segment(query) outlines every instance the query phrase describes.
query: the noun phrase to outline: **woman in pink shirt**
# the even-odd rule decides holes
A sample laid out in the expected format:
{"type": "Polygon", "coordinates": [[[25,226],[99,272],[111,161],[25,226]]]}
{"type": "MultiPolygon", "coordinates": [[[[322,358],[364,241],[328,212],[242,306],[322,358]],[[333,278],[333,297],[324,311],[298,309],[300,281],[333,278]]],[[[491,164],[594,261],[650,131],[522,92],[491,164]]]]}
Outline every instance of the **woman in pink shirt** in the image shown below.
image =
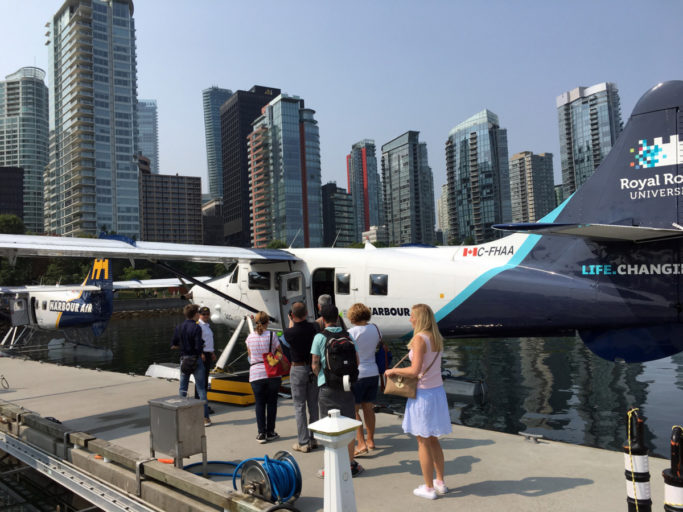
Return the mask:
{"type": "Polygon", "coordinates": [[[403,424],[404,431],[417,437],[418,445],[418,454],[424,482],[412,492],[417,496],[428,499],[435,499],[439,495],[447,494],[448,489],[444,482],[444,456],[438,437],[451,433],[452,429],[446,396],[441,375],[441,357],[443,349],[443,339],[440,333],[432,310],[428,305],[416,304],[411,309],[410,321],[413,328],[414,336],[408,345],[411,367],[387,369],[386,376],[398,375],[418,378],[416,398],[407,400],[403,424]]]}
{"type": "Polygon", "coordinates": [[[278,395],[281,383],[281,377],[268,377],[264,366],[263,355],[276,350],[280,346],[278,338],[273,332],[267,330],[269,318],[267,313],[260,311],[254,317],[254,331],[249,334],[246,340],[247,349],[250,366],[249,380],[253,389],[255,400],[255,409],[258,432],[256,439],[260,444],[277,439],[279,435],[275,431],[278,395]]]}

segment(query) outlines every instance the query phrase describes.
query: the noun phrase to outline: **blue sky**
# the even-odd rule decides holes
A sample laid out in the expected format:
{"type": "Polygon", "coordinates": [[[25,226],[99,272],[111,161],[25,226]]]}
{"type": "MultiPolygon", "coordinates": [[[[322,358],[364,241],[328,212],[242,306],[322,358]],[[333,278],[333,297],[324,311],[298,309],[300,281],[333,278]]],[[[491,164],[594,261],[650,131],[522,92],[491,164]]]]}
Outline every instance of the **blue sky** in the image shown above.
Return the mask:
{"type": "MultiPolygon", "coordinates": [[[[140,98],[158,100],[161,172],[202,176],[206,191],[206,159],[201,90],[213,85],[234,90],[250,88],[254,84],[278,87],[284,92],[304,98],[307,106],[315,110],[320,129],[323,183],[333,180],[346,188],[345,157],[354,142],[367,138],[376,140],[380,157],[381,145],[410,129],[420,131],[420,140],[427,143],[436,190],[446,181],[444,147],[450,128],[484,108],[494,111],[508,132],[509,155],[525,150],[553,153],[556,182],[561,174],[555,98],[564,91],[605,81],[615,82],[620,90],[624,123],[641,94],[663,80],[683,79],[680,37],[683,4],[680,0],[622,1],[440,1],[434,0],[318,1],[136,0],[134,14],[137,29],[138,91],[140,98]]],[[[62,4],[63,0],[0,0],[0,49],[0,76],[4,77],[25,65],[35,65],[47,70],[46,23],[62,4]]]]}

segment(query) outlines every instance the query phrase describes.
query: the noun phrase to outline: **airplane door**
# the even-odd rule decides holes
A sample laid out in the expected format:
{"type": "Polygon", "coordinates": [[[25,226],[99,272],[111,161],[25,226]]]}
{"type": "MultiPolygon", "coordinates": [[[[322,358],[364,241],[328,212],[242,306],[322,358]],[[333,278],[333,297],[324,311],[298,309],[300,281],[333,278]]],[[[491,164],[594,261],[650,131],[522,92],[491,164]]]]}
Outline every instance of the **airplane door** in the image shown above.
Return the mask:
{"type": "Polygon", "coordinates": [[[296,302],[301,302],[306,303],[305,288],[304,278],[302,272],[297,271],[283,274],[279,274],[279,294],[280,310],[283,328],[287,327],[288,323],[288,315],[292,305],[296,302]]]}
{"type": "Polygon", "coordinates": [[[12,326],[30,325],[27,296],[18,296],[15,298],[10,300],[10,317],[12,326]]]}

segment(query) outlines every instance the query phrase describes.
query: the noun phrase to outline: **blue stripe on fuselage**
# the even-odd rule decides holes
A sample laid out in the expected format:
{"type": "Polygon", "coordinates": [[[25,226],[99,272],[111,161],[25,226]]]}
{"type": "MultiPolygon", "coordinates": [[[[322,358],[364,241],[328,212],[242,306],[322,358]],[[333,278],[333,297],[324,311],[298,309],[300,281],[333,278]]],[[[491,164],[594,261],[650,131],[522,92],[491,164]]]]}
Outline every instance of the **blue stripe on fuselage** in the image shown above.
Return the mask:
{"type": "MultiPolygon", "coordinates": [[[[530,234],[523,243],[520,248],[506,264],[489,270],[479,276],[469,285],[445,306],[435,313],[435,317],[438,323],[440,321],[451,313],[490,280],[497,275],[505,270],[513,268],[519,265],[526,257],[541,238],[541,235],[530,234]]],[[[554,210],[537,222],[554,222],[571,198],[571,196],[554,210]]]]}

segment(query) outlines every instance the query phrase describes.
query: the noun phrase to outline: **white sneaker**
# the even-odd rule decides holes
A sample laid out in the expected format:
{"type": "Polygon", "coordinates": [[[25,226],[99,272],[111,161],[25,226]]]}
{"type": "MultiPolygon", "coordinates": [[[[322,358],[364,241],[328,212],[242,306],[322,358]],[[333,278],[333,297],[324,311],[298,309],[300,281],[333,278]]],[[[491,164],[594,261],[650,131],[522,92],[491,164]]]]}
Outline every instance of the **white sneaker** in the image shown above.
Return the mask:
{"type": "Polygon", "coordinates": [[[449,491],[448,487],[443,483],[439,484],[437,480],[433,480],[433,485],[434,489],[438,495],[444,495],[448,493],[449,491]]]}
{"type": "Polygon", "coordinates": [[[437,498],[437,494],[435,490],[427,487],[424,484],[413,490],[413,494],[421,498],[433,500],[437,498]]]}

